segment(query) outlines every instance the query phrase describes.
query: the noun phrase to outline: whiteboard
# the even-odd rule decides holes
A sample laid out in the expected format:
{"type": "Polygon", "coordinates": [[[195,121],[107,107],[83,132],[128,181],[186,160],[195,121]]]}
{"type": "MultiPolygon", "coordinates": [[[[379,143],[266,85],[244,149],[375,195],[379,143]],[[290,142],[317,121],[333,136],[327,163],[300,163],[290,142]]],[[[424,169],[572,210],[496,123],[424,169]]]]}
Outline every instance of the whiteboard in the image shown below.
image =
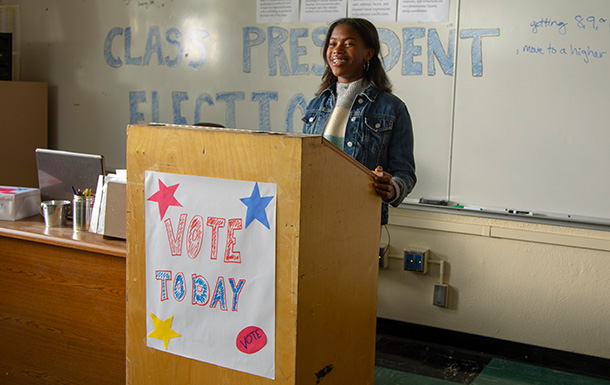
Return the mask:
{"type": "Polygon", "coordinates": [[[462,0],[460,15],[460,29],[485,28],[498,31],[497,36],[488,35],[482,38],[482,76],[472,76],[470,57],[462,55],[463,45],[458,50],[450,196],[452,200],[468,204],[546,213],[558,213],[573,216],[610,218],[610,180],[607,168],[610,164],[608,117],[610,104],[610,77],[607,72],[610,56],[610,3],[603,0],[563,1],[491,0],[462,0]]]}
{"type": "MultiPolygon", "coordinates": [[[[566,1],[544,0],[451,0],[448,22],[376,23],[382,42],[382,55],[395,92],[408,106],[414,126],[417,185],[407,199],[443,199],[463,204],[580,216],[610,218],[610,206],[603,201],[610,193],[610,185],[604,169],[610,162],[610,151],[604,151],[610,135],[605,127],[610,89],[610,77],[605,75],[610,49],[610,4],[603,0],[566,1]],[[586,55],[570,52],[573,46],[592,51],[586,55]],[[549,46],[560,53],[548,54],[549,46]]],[[[12,0],[4,5],[19,4],[21,19],[20,55],[22,80],[49,82],[50,146],[62,150],[104,154],[109,169],[125,167],[126,125],[154,122],[188,124],[206,121],[237,128],[301,132],[303,110],[319,85],[322,66],[321,47],[328,22],[257,24],[256,1],[228,0],[87,0],[12,0]]]]}
{"type": "MultiPolygon", "coordinates": [[[[136,0],[23,0],[4,3],[19,4],[21,16],[21,52],[22,80],[38,80],[49,82],[51,146],[60,149],[104,154],[110,169],[125,167],[125,132],[127,124],[155,122],[185,124],[195,124],[196,120],[217,123],[236,128],[302,132],[302,112],[320,84],[322,66],[321,47],[328,22],[256,24],[256,1],[136,0]]],[[[451,121],[454,79],[454,55],[449,53],[450,44],[455,44],[457,2],[451,2],[449,23],[375,23],[380,32],[385,63],[396,94],[407,104],[413,120],[419,180],[413,196],[446,196],[448,191],[451,121]],[[427,56],[429,44],[436,51],[432,57],[427,56]]]]}

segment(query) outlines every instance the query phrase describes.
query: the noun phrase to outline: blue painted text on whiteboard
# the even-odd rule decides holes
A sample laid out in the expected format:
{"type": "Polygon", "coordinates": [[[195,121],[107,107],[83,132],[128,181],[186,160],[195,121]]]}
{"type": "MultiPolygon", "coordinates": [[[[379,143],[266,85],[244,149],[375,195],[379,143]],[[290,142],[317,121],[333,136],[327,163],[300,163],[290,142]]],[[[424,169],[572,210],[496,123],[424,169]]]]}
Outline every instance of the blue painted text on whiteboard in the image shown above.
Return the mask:
{"type": "MultiPolygon", "coordinates": [[[[300,38],[306,38],[310,35],[308,29],[293,29],[289,32],[281,27],[268,27],[266,34],[263,29],[256,27],[245,27],[243,35],[243,70],[247,73],[251,73],[251,50],[256,49],[263,49],[266,40],[269,75],[273,76],[277,75],[279,61],[279,73],[284,76],[309,74],[310,70],[308,65],[299,62],[299,57],[307,54],[306,46],[298,46],[300,38]],[[289,39],[290,66],[284,45],[289,39]]],[[[402,50],[400,38],[391,29],[379,28],[380,42],[389,50],[384,57],[384,66],[387,71],[391,71],[402,57],[401,75],[423,75],[422,63],[415,60],[417,56],[421,56],[422,47],[415,41],[426,37],[426,28],[402,28],[402,50]]],[[[447,50],[444,49],[436,29],[429,28],[427,41],[428,58],[427,74],[431,76],[436,75],[435,58],[446,75],[454,75],[455,45],[455,30],[450,31],[447,50]]],[[[472,39],[472,63],[474,77],[482,74],[474,69],[482,67],[480,52],[482,48],[482,37],[499,35],[499,29],[470,29],[461,31],[460,39],[472,39]]],[[[325,26],[312,30],[312,41],[318,47],[322,47],[326,30],[325,26]]],[[[319,76],[323,74],[324,66],[312,64],[311,73],[319,76]]],[[[316,61],[320,61],[319,52],[315,52],[316,61]]]]}
{"type": "MultiPolygon", "coordinates": [[[[124,65],[149,66],[156,56],[156,64],[175,67],[181,64],[183,58],[193,57],[197,60],[188,60],[188,65],[196,69],[201,68],[207,59],[207,50],[203,42],[209,35],[203,28],[189,32],[186,37],[176,27],[168,28],[162,40],[160,28],[154,25],[148,30],[144,52],[132,53],[133,38],[131,27],[124,28],[116,27],[111,29],[107,35],[104,44],[104,55],[107,66],[118,68],[124,65]],[[123,55],[114,56],[120,48],[113,53],[113,45],[119,45],[119,40],[123,40],[123,55]],[[193,47],[192,52],[186,51],[185,46],[193,47]],[[164,56],[164,52],[173,54],[164,56]]],[[[306,47],[299,45],[299,39],[309,37],[309,30],[305,28],[293,29],[289,31],[281,27],[273,26],[267,29],[267,33],[259,27],[245,27],[243,31],[243,68],[246,73],[251,72],[251,51],[262,47],[263,43],[267,40],[268,70],[270,76],[277,76],[279,62],[279,73],[284,76],[313,74],[322,75],[324,67],[315,63],[310,66],[299,62],[300,56],[308,55],[306,47]],[[286,53],[290,52],[290,66],[286,53]],[[289,37],[288,49],[284,48],[289,37]]],[[[422,63],[415,61],[416,56],[421,56],[422,48],[415,40],[425,38],[426,28],[403,28],[402,33],[402,50],[400,38],[391,30],[379,28],[380,41],[390,50],[384,58],[384,66],[388,72],[397,64],[402,54],[401,75],[423,75],[422,63]]],[[[450,31],[447,51],[445,51],[436,29],[428,29],[427,45],[428,49],[428,75],[436,75],[434,58],[438,61],[446,75],[453,75],[455,54],[455,30],[450,31]]],[[[460,39],[472,39],[473,48],[472,53],[473,76],[482,76],[476,69],[482,66],[480,53],[482,49],[482,37],[499,35],[499,29],[467,29],[460,32],[460,39]]],[[[322,46],[327,27],[319,27],[312,31],[312,41],[318,47],[322,46]]],[[[319,53],[316,51],[315,60],[320,62],[319,53]]]]}
{"type": "Polygon", "coordinates": [[[107,35],[104,44],[104,56],[107,64],[115,69],[125,65],[149,66],[151,58],[156,55],[158,65],[166,65],[169,67],[175,67],[179,65],[184,57],[190,56],[196,58],[196,60],[189,60],[188,65],[196,69],[202,67],[207,58],[207,49],[201,40],[208,37],[208,33],[203,29],[194,30],[189,33],[187,39],[198,52],[184,52],[184,47],[187,43],[178,29],[173,27],[167,30],[165,34],[165,41],[166,51],[175,51],[175,56],[172,57],[163,55],[162,43],[159,27],[155,26],[149,28],[144,54],[139,56],[133,57],[131,48],[132,40],[132,31],[130,27],[124,29],[119,27],[112,28],[107,35]],[[115,39],[120,36],[124,36],[124,60],[119,57],[115,57],[112,52],[112,46],[115,39]],[[172,45],[173,49],[169,49],[172,45]]]}
{"type": "MultiPolygon", "coordinates": [[[[547,45],[529,44],[525,44],[517,50],[517,56],[521,53],[538,55],[561,56],[568,56],[579,57],[587,64],[597,59],[605,59],[607,52],[600,49],[589,44],[565,43],[561,45],[551,42],[547,45]]],[[[604,30],[610,32],[610,19],[601,17],[576,15],[574,18],[574,23],[544,18],[532,21],[530,24],[532,34],[537,34],[542,31],[549,29],[556,32],[561,35],[567,35],[570,31],[568,27],[573,24],[575,27],[572,29],[581,33],[585,31],[590,31],[594,32],[604,30]]]]}
{"type": "MultiPolygon", "coordinates": [[[[106,65],[116,69],[126,66],[146,66],[155,65],[175,68],[183,64],[195,69],[204,68],[208,55],[205,44],[208,34],[204,29],[198,29],[184,34],[174,26],[163,33],[157,25],[148,28],[146,37],[139,35],[134,36],[131,27],[124,28],[118,27],[112,28],[107,35],[104,44],[104,54],[106,65]],[[144,51],[132,52],[132,44],[141,47],[145,38],[144,51]]],[[[319,50],[310,55],[316,63],[303,63],[301,58],[308,54],[306,47],[301,45],[299,40],[310,37],[310,30],[306,28],[288,29],[272,26],[265,30],[258,27],[243,27],[243,71],[247,74],[252,72],[252,50],[266,50],[267,62],[265,68],[255,68],[255,72],[266,71],[269,76],[295,76],[313,74],[319,77],[323,72],[319,50]]],[[[380,40],[387,49],[384,59],[384,65],[387,71],[391,71],[402,57],[401,76],[419,76],[423,74],[423,63],[417,60],[422,54],[422,47],[417,40],[426,38],[426,28],[402,28],[402,40],[393,30],[379,28],[380,40]]],[[[427,75],[432,76],[436,75],[435,63],[438,62],[444,74],[450,76],[454,74],[456,36],[455,29],[449,32],[446,50],[436,29],[430,28],[427,32],[427,75]]],[[[159,121],[159,102],[158,91],[133,91],[129,93],[130,125],[147,121],[159,121]],[[152,119],[147,118],[139,110],[139,105],[150,103],[152,119]]],[[[196,96],[193,123],[198,122],[202,105],[214,106],[214,102],[226,103],[226,127],[235,127],[235,102],[246,99],[246,92],[218,92],[214,97],[206,92],[196,96]]],[[[460,38],[471,41],[472,46],[471,53],[472,75],[476,77],[482,76],[483,37],[499,36],[499,29],[465,29],[460,32],[460,38]]],[[[259,130],[270,130],[270,101],[277,101],[279,92],[251,92],[250,100],[259,104],[259,130]]],[[[297,107],[303,115],[307,103],[303,94],[296,94],[289,98],[286,109],[284,131],[293,132],[293,120],[297,107]]],[[[187,118],[182,116],[181,103],[190,100],[188,92],[172,92],[173,124],[188,124],[187,118]]],[[[311,40],[316,47],[322,47],[327,27],[320,27],[311,30],[311,40]]]]}
{"type": "MultiPolygon", "coordinates": [[[[592,16],[594,15],[588,16],[576,15],[574,18],[576,28],[582,30],[606,31],[610,32],[610,18],[592,16]]],[[[568,32],[568,26],[570,23],[565,21],[550,19],[546,17],[540,18],[542,19],[532,21],[530,24],[533,33],[536,34],[545,28],[556,29],[559,34],[564,35],[568,32]]]]}

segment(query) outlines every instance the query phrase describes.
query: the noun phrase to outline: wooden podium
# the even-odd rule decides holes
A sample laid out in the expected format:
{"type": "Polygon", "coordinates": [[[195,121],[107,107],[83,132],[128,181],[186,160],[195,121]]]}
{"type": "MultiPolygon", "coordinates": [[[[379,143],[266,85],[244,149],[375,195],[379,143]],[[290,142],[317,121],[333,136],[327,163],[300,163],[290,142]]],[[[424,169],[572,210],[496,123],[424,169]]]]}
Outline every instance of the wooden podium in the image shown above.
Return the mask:
{"type": "Polygon", "coordinates": [[[372,173],[331,144],[319,136],[166,125],[130,125],[128,129],[127,152],[128,183],[127,188],[127,384],[229,384],[234,385],[261,384],[373,384],[376,330],[378,256],[381,203],[372,186],[372,173]],[[272,183],[277,184],[275,380],[224,368],[147,347],[145,268],[145,212],[144,177],[147,170],[178,174],[272,183]]]}

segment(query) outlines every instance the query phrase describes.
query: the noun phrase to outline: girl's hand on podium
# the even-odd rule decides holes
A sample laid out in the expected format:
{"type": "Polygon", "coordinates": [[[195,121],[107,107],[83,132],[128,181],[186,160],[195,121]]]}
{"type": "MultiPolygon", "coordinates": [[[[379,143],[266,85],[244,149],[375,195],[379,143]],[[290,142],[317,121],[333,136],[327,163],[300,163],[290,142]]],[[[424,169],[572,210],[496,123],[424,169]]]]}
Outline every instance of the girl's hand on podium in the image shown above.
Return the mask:
{"type": "Polygon", "coordinates": [[[382,199],[386,201],[390,201],[396,197],[396,191],[393,184],[392,179],[392,175],[389,173],[382,170],[384,169],[380,166],[377,166],[375,170],[373,171],[375,175],[374,178],[374,188],[376,192],[382,199]]]}

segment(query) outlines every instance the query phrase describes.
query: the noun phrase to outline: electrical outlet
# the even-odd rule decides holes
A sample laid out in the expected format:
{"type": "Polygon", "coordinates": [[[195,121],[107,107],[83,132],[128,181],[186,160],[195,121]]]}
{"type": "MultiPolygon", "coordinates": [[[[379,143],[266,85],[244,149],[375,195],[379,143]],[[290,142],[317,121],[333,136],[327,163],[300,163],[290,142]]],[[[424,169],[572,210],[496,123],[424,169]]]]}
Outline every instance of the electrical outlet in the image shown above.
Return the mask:
{"type": "Polygon", "coordinates": [[[404,270],[417,272],[424,274],[427,272],[427,258],[428,250],[410,250],[406,249],[403,251],[404,263],[404,270]]]}
{"type": "Polygon", "coordinates": [[[382,244],[379,249],[379,268],[387,268],[389,264],[389,259],[387,247],[386,245],[385,248],[382,244]]]}

